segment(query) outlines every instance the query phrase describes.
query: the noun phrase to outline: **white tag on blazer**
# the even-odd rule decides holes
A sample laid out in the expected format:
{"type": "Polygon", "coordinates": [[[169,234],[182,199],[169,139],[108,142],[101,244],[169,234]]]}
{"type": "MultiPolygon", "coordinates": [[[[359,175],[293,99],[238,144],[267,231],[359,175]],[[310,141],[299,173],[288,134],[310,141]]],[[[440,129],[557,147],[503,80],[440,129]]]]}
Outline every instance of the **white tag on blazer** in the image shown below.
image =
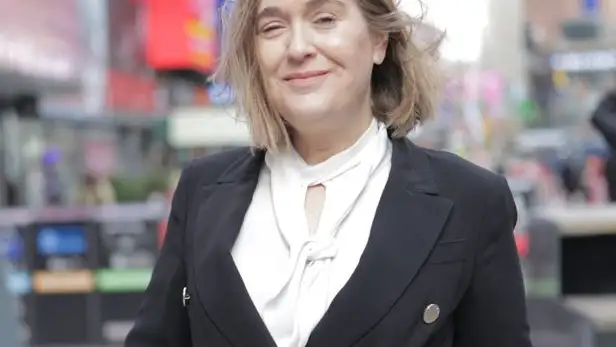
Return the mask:
{"type": "Polygon", "coordinates": [[[187,287],[184,287],[182,293],[182,303],[184,307],[187,307],[189,305],[191,298],[191,297],[187,290],[187,287]]]}

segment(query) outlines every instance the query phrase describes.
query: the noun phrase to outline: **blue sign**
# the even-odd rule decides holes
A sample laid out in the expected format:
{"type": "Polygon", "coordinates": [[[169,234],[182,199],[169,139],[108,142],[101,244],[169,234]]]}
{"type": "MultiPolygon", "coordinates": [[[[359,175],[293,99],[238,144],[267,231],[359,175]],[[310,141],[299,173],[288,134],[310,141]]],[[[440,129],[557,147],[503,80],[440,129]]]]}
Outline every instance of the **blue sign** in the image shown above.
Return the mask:
{"type": "Polygon", "coordinates": [[[594,15],[599,13],[600,9],[600,1],[602,0],[582,0],[582,9],[585,14],[587,14],[594,15]]]}
{"type": "Polygon", "coordinates": [[[37,252],[42,255],[49,256],[67,255],[84,254],[87,248],[85,230],[82,226],[51,226],[40,228],[37,238],[37,252]]]}

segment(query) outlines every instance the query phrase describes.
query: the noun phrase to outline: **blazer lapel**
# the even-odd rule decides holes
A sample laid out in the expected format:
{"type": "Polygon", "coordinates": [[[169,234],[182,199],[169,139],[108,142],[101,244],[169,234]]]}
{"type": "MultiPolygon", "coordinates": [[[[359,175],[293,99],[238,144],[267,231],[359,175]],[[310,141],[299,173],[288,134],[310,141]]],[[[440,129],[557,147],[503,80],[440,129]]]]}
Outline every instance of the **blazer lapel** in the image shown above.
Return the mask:
{"type": "Polygon", "coordinates": [[[431,177],[428,159],[424,152],[407,140],[393,140],[393,151],[391,172],[376,212],[367,246],[355,271],[347,283],[334,299],[327,312],[313,332],[308,343],[308,347],[332,346],[343,347],[353,345],[384,316],[413,280],[435,244],[445,224],[453,204],[450,200],[438,196],[437,188],[431,177]]]}
{"type": "Polygon", "coordinates": [[[194,251],[195,271],[192,275],[196,284],[196,297],[209,317],[233,346],[276,346],[252,302],[233,260],[230,252],[238,235],[258,181],[259,172],[263,161],[263,152],[258,152],[254,155],[247,155],[230,168],[215,184],[203,187],[202,195],[193,242],[197,246],[194,251]]]}

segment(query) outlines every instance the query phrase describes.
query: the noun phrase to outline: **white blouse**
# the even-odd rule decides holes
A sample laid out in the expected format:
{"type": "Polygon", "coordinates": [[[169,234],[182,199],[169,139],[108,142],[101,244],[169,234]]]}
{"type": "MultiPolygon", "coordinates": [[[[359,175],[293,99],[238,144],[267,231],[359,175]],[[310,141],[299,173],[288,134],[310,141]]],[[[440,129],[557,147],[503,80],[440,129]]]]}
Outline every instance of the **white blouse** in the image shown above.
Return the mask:
{"type": "Polygon", "coordinates": [[[374,122],[356,143],[346,150],[317,165],[308,165],[294,151],[273,155],[268,154],[240,233],[232,250],[232,256],[252,300],[278,347],[302,347],[306,345],[311,332],[324,315],[332,301],[353,273],[367,244],[373,219],[391,168],[391,144],[384,125],[374,122]],[[306,216],[305,203],[307,188],[316,185],[321,185],[326,188],[322,211],[314,232],[310,232],[306,216]]]}

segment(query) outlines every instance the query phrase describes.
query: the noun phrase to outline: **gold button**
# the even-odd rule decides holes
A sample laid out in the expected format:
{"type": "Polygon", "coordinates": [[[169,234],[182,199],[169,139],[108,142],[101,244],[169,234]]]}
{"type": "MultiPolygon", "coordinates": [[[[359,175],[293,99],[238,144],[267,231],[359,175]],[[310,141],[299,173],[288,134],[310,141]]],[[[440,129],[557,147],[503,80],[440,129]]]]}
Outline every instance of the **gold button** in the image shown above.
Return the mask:
{"type": "Polygon", "coordinates": [[[440,308],[438,305],[434,304],[429,304],[425,309],[423,315],[423,319],[424,323],[429,324],[431,324],[438,320],[438,319],[440,315],[440,308]]]}

